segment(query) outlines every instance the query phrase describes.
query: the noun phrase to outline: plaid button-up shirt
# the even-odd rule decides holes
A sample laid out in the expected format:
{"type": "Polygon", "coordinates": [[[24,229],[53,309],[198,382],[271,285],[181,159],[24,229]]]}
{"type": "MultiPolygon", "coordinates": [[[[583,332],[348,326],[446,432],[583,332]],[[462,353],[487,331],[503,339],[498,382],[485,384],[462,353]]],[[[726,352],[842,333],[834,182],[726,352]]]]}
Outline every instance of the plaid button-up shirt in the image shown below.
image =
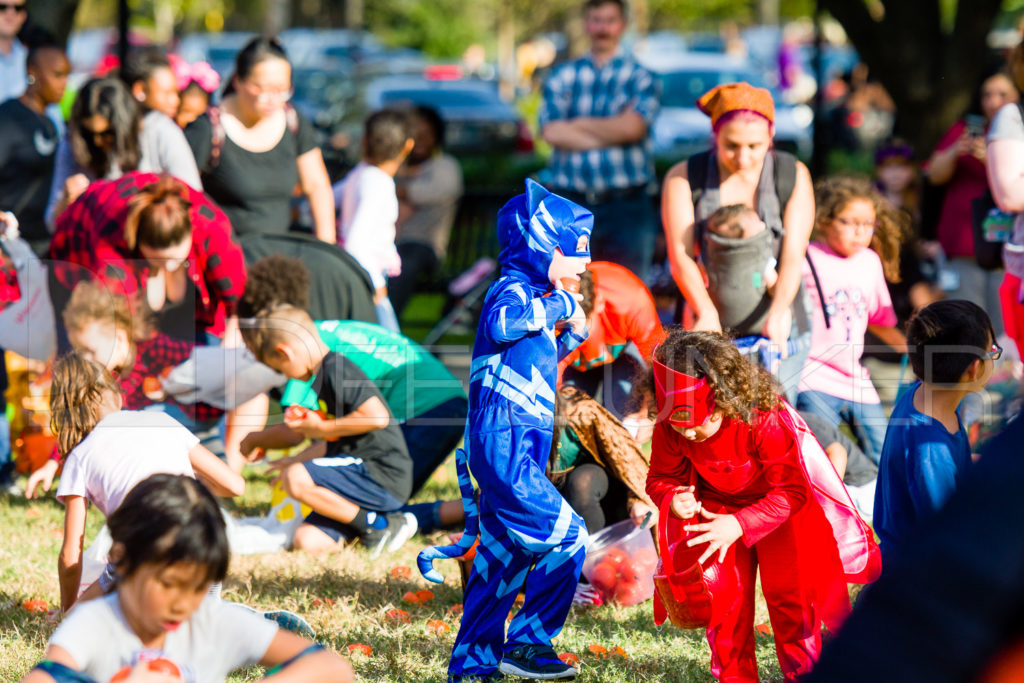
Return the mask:
{"type": "MultiPolygon", "coordinates": [[[[590,54],[555,68],[545,83],[543,101],[539,119],[541,127],[550,122],[585,117],[607,117],[619,115],[629,107],[642,117],[650,130],[659,107],[660,85],[651,73],[620,51],[603,66],[596,65],[590,54]]],[[[580,192],[622,189],[646,185],[654,179],[651,141],[649,135],[637,143],[623,146],[612,146],[581,151],[554,150],[549,162],[551,175],[550,186],[554,189],[567,189],[580,192]]]]}

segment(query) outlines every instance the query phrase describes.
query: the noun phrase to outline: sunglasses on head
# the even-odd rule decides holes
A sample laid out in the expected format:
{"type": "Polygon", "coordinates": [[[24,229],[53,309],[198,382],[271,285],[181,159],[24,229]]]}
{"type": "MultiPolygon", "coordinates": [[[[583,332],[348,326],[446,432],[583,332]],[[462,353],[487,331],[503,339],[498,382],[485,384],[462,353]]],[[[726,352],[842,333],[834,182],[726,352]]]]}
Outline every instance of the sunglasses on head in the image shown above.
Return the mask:
{"type": "Polygon", "coordinates": [[[13,11],[17,13],[22,13],[27,11],[26,3],[17,4],[9,3],[0,3],[0,12],[9,11],[13,11]]]}

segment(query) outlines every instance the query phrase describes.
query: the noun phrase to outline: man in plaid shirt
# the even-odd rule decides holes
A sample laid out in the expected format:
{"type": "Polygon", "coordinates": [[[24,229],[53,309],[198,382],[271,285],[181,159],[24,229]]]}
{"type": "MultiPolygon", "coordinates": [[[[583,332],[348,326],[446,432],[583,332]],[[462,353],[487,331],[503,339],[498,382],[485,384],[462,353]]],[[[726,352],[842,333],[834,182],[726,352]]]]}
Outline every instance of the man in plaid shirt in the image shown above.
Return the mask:
{"type": "Polygon", "coordinates": [[[548,184],[552,191],[592,210],[595,220],[591,247],[594,259],[616,262],[643,278],[652,260],[657,227],[648,187],[654,180],[653,161],[648,133],[658,109],[659,87],[654,77],[620,49],[619,41],[627,26],[624,0],[587,0],[585,7],[585,26],[592,45],[589,54],[555,69],[545,84],[540,119],[543,138],[554,148],[548,169],[551,174],[548,184]]]}

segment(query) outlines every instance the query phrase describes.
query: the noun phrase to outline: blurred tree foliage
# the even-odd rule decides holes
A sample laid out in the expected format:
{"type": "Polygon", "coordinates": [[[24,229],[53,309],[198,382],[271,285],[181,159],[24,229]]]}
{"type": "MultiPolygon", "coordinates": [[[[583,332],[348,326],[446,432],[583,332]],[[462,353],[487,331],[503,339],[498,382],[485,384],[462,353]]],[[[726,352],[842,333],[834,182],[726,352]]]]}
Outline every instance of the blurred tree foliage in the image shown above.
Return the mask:
{"type": "MultiPolygon", "coordinates": [[[[373,0],[365,5],[365,26],[389,45],[417,48],[434,57],[449,58],[461,55],[465,48],[474,43],[483,44],[493,55],[499,4],[512,8],[517,40],[526,40],[540,33],[563,32],[581,16],[583,0],[477,0],[471,3],[460,0],[373,0]]],[[[742,24],[752,22],[756,15],[756,0],[645,0],[629,3],[637,9],[643,8],[647,15],[646,25],[651,29],[710,30],[726,19],[742,24]]],[[[780,10],[783,17],[809,16],[814,7],[814,0],[782,0],[780,10]]]]}

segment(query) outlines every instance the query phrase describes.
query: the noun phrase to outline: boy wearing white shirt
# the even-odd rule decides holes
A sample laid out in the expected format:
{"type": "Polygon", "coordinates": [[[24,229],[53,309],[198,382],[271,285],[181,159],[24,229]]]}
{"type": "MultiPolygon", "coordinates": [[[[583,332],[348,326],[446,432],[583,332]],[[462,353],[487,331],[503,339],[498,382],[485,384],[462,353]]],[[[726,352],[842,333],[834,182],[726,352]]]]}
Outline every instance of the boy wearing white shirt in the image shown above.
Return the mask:
{"type": "Polygon", "coordinates": [[[397,276],[401,270],[401,262],[395,245],[398,204],[394,176],[414,145],[410,121],[405,113],[393,110],[381,110],[371,115],[364,124],[362,161],[341,181],[334,186],[335,201],[340,210],[338,225],[338,244],[351,254],[369,274],[375,289],[375,302],[380,324],[396,332],[400,331],[397,319],[387,295],[387,276],[397,276]]]}

